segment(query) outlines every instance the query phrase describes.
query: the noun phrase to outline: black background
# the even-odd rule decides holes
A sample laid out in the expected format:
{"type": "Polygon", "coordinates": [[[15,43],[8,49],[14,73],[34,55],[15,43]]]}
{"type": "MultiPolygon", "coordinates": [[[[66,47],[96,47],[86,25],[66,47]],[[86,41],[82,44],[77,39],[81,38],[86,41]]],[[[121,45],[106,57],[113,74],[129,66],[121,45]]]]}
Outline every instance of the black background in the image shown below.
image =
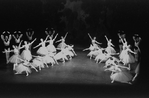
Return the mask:
{"type": "MultiPolygon", "coordinates": [[[[123,30],[126,34],[129,43],[132,43],[132,35],[137,32],[142,38],[143,40],[141,44],[143,44],[143,41],[147,44],[144,39],[147,38],[147,34],[149,30],[149,0],[139,0],[81,0],[82,2],[80,9],[84,11],[85,13],[90,15],[85,19],[85,22],[82,22],[82,20],[78,20],[76,11],[72,12],[72,9],[64,9],[63,1],[64,5],[67,2],[64,0],[0,0],[0,25],[1,23],[0,32],[2,32],[5,30],[12,32],[16,30],[21,30],[23,34],[27,28],[34,28],[36,38],[45,37],[44,31],[46,27],[53,27],[60,35],[64,35],[68,31],[69,33],[68,42],[77,45],[89,45],[90,41],[87,35],[88,32],[93,36],[97,36],[97,40],[105,44],[105,38],[103,37],[105,34],[115,42],[113,43],[118,43],[118,39],[117,34],[118,30],[123,30]],[[61,22],[61,16],[66,16],[68,24],[66,26],[65,22],[61,22]],[[99,19],[103,20],[103,23],[99,24],[99,19]],[[45,5],[41,2],[46,1],[45,5]],[[62,13],[58,11],[64,10],[62,13]]],[[[24,98],[28,97],[33,98],[41,98],[42,96],[50,98],[55,98],[59,97],[64,98],[89,98],[87,97],[96,98],[114,98],[118,97],[123,98],[146,98],[149,94],[147,93],[148,89],[148,84],[147,80],[148,74],[146,74],[147,70],[146,66],[149,64],[143,62],[141,69],[141,72],[139,82],[132,86],[113,86],[91,85],[73,85],[69,84],[65,85],[49,84],[0,84],[1,89],[0,95],[3,98],[6,96],[13,98],[24,98]]],[[[142,53],[146,53],[145,49],[141,47],[142,53]]],[[[145,58],[142,57],[142,61],[145,61],[145,58]]],[[[1,46],[4,44],[1,41],[1,46]]],[[[72,1],[78,1],[76,0],[69,0],[72,1]]]]}

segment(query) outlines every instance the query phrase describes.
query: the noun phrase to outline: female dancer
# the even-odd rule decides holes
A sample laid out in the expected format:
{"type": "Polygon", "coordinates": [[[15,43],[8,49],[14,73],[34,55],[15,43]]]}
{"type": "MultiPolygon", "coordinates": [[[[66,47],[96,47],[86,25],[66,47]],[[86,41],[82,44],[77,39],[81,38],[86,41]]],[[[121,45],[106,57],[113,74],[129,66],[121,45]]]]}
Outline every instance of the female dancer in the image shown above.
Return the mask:
{"type": "Polygon", "coordinates": [[[41,37],[40,41],[41,41],[37,46],[33,47],[36,48],[40,46],[42,46],[37,50],[37,54],[42,55],[47,55],[48,53],[48,51],[46,45],[47,40],[49,36],[48,35],[44,41],[41,37]]]}
{"type": "Polygon", "coordinates": [[[62,49],[66,47],[67,45],[65,42],[66,36],[67,38],[68,31],[65,35],[65,37],[61,36],[61,39],[55,42],[57,43],[58,42],[62,42],[56,47],[62,49]]]}
{"type": "Polygon", "coordinates": [[[112,81],[111,82],[112,84],[115,80],[116,81],[124,83],[128,83],[131,84],[130,81],[132,78],[131,74],[130,74],[126,71],[122,70],[125,69],[129,70],[131,68],[123,66],[119,63],[121,62],[113,62],[110,68],[106,68],[105,71],[108,70],[113,72],[111,73],[110,77],[112,81]]]}
{"type": "Polygon", "coordinates": [[[32,59],[32,55],[30,49],[29,51],[29,47],[32,43],[33,45],[33,42],[37,39],[34,39],[31,43],[27,43],[27,41],[24,41],[24,45],[20,48],[25,48],[21,54],[21,56],[23,59],[24,60],[30,61],[32,59]]]}
{"type": "Polygon", "coordinates": [[[34,31],[33,30],[29,28],[29,30],[28,28],[26,34],[29,40],[32,40],[33,34],[34,36],[34,31]]]}
{"type": "Polygon", "coordinates": [[[9,53],[10,49],[9,47],[8,50],[6,49],[2,52],[5,53],[6,57],[6,64],[8,64],[9,55],[10,51],[9,53]]]}
{"type": "Polygon", "coordinates": [[[96,37],[94,37],[92,38],[88,32],[88,36],[90,37],[92,45],[96,48],[94,49],[99,49],[99,45],[97,44],[103,44],[96,41],[96,37]]]}
{"type": "Polygon", "coordinates": [[[131,53],[137,54],[130,49],[130,45],[128,45],[125,43],[124,43],[122,52],[120,53],[119,57],[120,59],[124,64],[125,65],[130,63],[134,63],[135,61],[135,60],[132,54],[131,56],[131,53]]]}
{"type": "Polygon", "coordinates": [[[13,35],[12,35],[15,40],[16,43],[20,43],[21,39],[23,35],[21,32],[22,31],[15,31],[13,35]]]}
{"type": "Polygon", "coordinates": [[[15,70],[15,66],[19,65],[17,64],[21,62],[19,58],[21,58],[20,54],[19,56],[20,51],[18,50],[22,49],[20,47],[22,40],[19,45],[20,46],[14,46],[13,44],[12,48],[13,46],[13,50],[4,51],[3,53],[10,52],[14,52],[14,55],[13,55],[9,58],[7,63],[10,63],[8,62],[13,63],[13,70],[15,70]]]}
{"type": "Polygon", "coordinates": [[[121,34],[121,36],[119,32],[118,34],[119,38],[119,46],[120,50],[119,53],[121,53],[124,41],[125,37],[125,34],[121,34]]]}
{"type": "Polygon", "coordinates": [[[12,38],[11,34],[9,33],[11,32],[5,31],[1,34],[1,38],[3,41],[5,46],[9,46],[10,45],[10,41],[12,38]],[[5,36],[5,37],[4,38],[4,36],[5,36]]]}
{"type": "Polygon", "coordinates": [[[109,41],[106,35],[105,37],[107,41],[107,48],[105,50],[108,54],[112,54],[116,53],[115,49],[113,47],[115,46],[110,42],[113,40],[109,39],[109,41]]]}
{"type": "Polygon", "coordinates": [[[53,40],[53,35],[48,37],[51,39],[46,42],[49,42],[49,45],[47,47],[48,51],[54,53],[56,53],[56,49],[54,45],[53,44],[58,35],[58,33],[53,40]]]}

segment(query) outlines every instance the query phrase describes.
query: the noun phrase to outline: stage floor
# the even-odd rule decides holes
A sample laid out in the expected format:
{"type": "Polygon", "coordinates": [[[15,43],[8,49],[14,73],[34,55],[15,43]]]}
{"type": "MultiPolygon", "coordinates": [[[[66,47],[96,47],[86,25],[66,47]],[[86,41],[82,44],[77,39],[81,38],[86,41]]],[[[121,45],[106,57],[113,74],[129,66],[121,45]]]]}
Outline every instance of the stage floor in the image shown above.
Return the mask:
{"type": "Polygon", "coordinates": [[[44,83],[53,84],[53,83],[60,84],[102,84],[109,85],[122,84],[116,82],[112,84],[111,83],[110,74],[112,73],[109,71],[104,71],[104,67],[103,69],[104,63],[98,64],[97,65],[93,59],[90,60],[87,56],[88,51],[84,52],[80,51],[82,50],[80,49],[76,51],[77,55],[76,57],[75,57],[71,60],[64,63],[60,62],[59,63],[58,65],[50,66],[48,67],[50,68],[45,68],[38,72],[32,69],[32,73],[28,76],[25,76],[25,74],[15,75],[13,71],[12,70],[12,65],[7,65],[7,68],[3,70],[0,70],[0,76],[2,80],[1,82],[8,83],[36,83],[41,83],[46,84],[44,83]]]}

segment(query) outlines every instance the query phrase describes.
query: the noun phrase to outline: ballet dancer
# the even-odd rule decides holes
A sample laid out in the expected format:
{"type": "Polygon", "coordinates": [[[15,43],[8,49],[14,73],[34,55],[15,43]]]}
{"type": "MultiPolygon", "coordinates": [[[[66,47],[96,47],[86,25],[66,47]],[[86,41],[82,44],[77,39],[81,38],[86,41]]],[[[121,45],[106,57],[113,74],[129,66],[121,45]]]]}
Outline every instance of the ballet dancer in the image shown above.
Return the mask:
{"type": "Polygon", "coordinates": [[[66,47],[67,45],[65,42],[65,40],[67,36],[68,32],[67,32],[64,37],[62,36],[61,35],[61,39],[57,41],[56,40],[56,44],[58,42],[60,42],[60,44],[58,44],[57,48],[58,48],[62,49],[66,47]]]}
{"type": "Polygon", "coordinates": [[[121,36],[119,32],[118,34],[119,40],[119,49],[120,49],[119,53],[121,53],[123,44],[124,43],[125,35],[126,34],[121,34],[121,36]]]}
{"type": "Polygon", "coordinates": [[[2,39],[5,46],[9,46],[10,44],[10,40],[12,39],[12,35],[9,33],[11,32],[5,31],[1,34],[1,39],[2,39]]]}
{"type": "Polygon", "coordinates": [[[42,55],[47,55],[48,54],[48,50],[46,46],[47,40],[49,36],[49,34],[44,41],[41,37],[40,41],[42,41],[36,46],[32,48],[34,49],[40,46],[42,46],[37,50],[37,54],[42,55]]]}
{"type": "Polygon", "coordinates": [[[6,57],[6,64],[10,63],[8,62],[10,54],[10,48],[7,49],[4,49],[3,53],[5,53],[6,57]]]}
{"type": "Polygon", "coordinates": [[[13,35],[12,35],[15,40],[16,43],[20,43],[21,39],[23,35],[21,32],[22,31],[15,31],[13,35]]]}
{"type": "Polygon", "coordinates": [[[52,36],[49,36],[50,40],[46,41],[50,43],[47,45],[47,47],[48,51],[54,53],[56,53],[56,49],[54,45],[54,42],[58,35],[57,33],[56,35],[53,39],[53,33],[52,36]]]}
{"type": "Polygon", "coordinates": [[[32,59],[32,55],[30,50],[29,49],[30,45],[34,44],[32,43],[37,39],[35,38],[31,43],[27,43],[27,41],[24,41],[24,45],[20,48],[26,48],[22,51],[21,56],[23,59],[24,60],[30,61],[32,59]]]}
{"type": "Polygon", "coordinates": [[[27,28],[26,35],[30,41],[33,39],[34,31],[33,30],[29,28],[28,30],[27,28]]]}
{"type": "Polygon", "coordinates": [[[113,48],[114,46],[112,43],[112,39],[108,39],[106,35],[105,37],[107,41],[107,46],[105,50],[108,54],[112,54],[116,53],[115,49],[113,48]]]}
{"type": "Polygon", "coordinates": [[[135,61],[135,59],[131,53],[135,54],[137,54],[130,49],[130,45],[125,46],[127,45],[123,46],[123,49],[119,56],[120,59],[124,64],[125,65],[130,63],[134,63],[135,61]]]}
{"type": "Polygon", "coordinates": [[[94,49],[99,49],[99,44],[103,44],[96,41],[96,37],[94,37],[92,38],[88,32],[88,36],[90,37],[92,45],[96,48],[94,49]]]}
{"type": "Polygon", "coordinates": [[[19,56],[20,50],[21,49],[22,49],[20,46],[20,44],[21,46],[22,40],[19,45],[19,46],[15,46],[13,44],[12,48],[13,46],[13,50],[3,51],[3,53],[4,53],[8,52],[6,53],[10,52],[14,52],[14,56],[13,54],[8,60],[7,63],[10,63],[8,62],[13,63],[13,70],[15,70],[15,66],[19,65],[17,64],[21,62],[19,58],[21,58],[20,54],[19,56]]]}

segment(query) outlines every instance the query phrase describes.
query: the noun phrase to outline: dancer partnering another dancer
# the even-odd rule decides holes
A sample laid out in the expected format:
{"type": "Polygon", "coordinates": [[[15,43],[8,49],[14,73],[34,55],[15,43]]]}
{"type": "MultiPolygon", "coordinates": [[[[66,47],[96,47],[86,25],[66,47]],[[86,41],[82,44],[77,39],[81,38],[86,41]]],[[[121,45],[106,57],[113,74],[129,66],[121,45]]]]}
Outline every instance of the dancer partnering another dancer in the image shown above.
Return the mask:
{"type": "Polygon", "coordinates": [[[2,39],[5,46],[9,46],[10,44],[10,42],[12,38],[12,36],[9,31],[4,31],[1,35],[1,39],[2,39]]]}

